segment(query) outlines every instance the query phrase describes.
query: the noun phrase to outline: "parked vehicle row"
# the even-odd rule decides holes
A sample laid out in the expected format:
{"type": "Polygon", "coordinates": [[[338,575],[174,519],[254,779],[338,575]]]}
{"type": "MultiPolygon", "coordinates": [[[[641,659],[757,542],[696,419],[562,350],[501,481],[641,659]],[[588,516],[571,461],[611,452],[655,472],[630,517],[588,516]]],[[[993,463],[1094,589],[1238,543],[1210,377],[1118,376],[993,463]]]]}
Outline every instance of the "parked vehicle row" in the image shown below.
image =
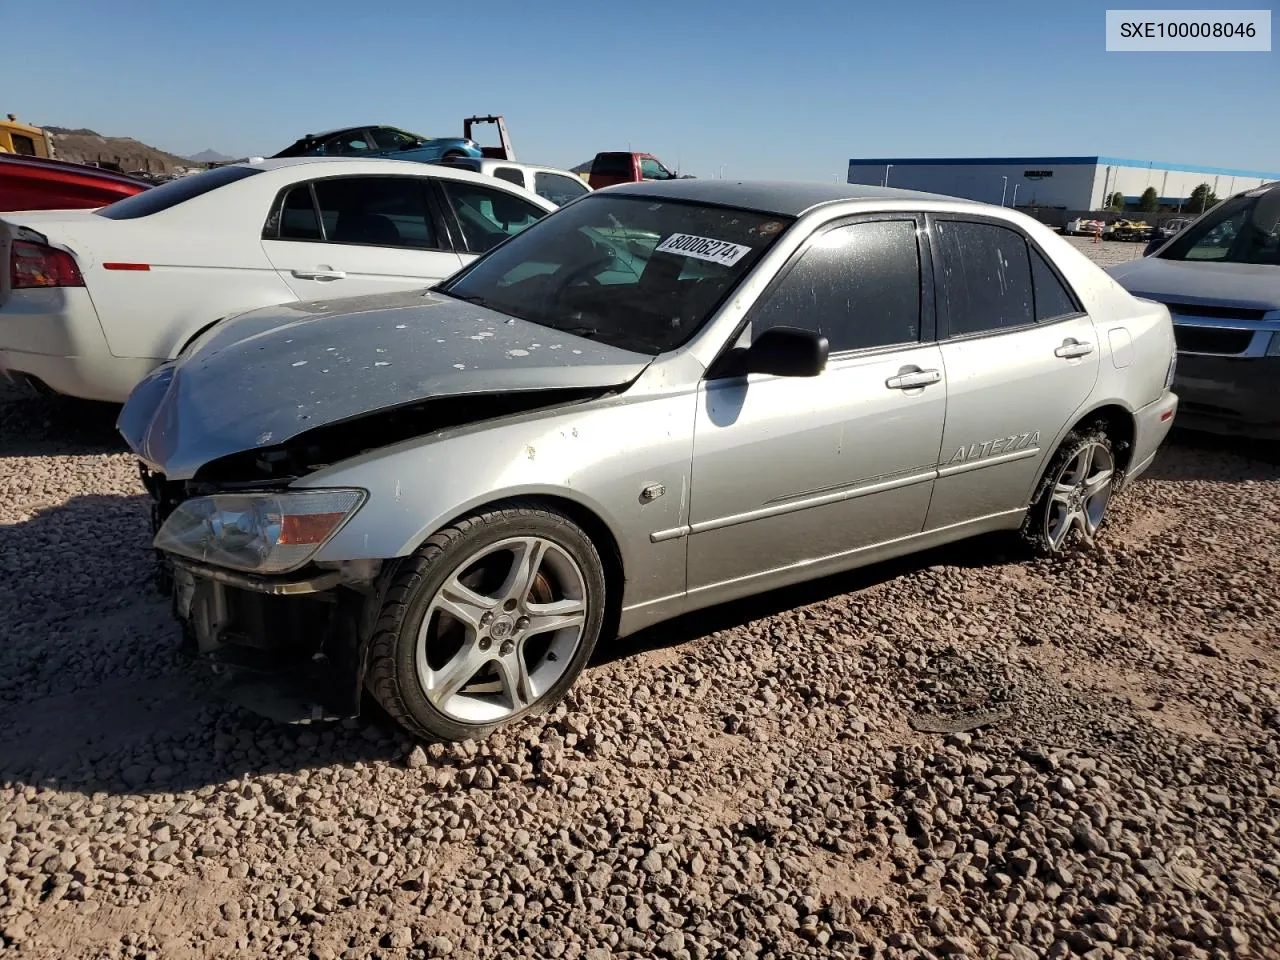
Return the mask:
{"type": "MultiPolygon", "coordinates": [[[[1050,557],[1099,534],[1111,500],[1149,466],[1175,415],[1173,334],[1168,307],[1132,297],[1049,229],[1012,210],[941,197],[840,185],[680,180],[621,185],[590,193],[526,226],[431,289],[263,307],[213,325],[134,389],[118,420],[155,502],[155,539],[177,616],[194,647],[230,664],[268,661],[311,681],[327,716],[354,714],[364,688],[411,733],[428,738],[474,738],[557,703],[603,638],[627,634],[690,610],[985,532],[1010,529],[1050,557]]],[[[307,171],[308,187],[259,189],[265,245],[284,228],[321,231],[323,182],[307,171]]],[[[436,177],[434,203],[497,181],[445,167],[423,167],[436,177]]],[[[239,171],[243,185],[283,173],[239,171]]]]}
{"type": "Polygon", "coordinates": [[[1066,223],[1062,231],[1064,235],[1072,236],[1081,235],[1101,235],[1108,225],[1102,220],[1085,218],[1076,218],[1066,223]]]}

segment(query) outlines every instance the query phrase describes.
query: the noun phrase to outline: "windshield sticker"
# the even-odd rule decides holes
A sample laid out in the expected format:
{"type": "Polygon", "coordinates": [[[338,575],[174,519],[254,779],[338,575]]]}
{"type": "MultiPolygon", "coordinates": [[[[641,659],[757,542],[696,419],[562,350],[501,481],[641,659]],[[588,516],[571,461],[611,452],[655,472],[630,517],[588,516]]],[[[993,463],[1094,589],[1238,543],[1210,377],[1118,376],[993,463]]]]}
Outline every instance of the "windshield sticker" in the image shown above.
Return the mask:
{"type": "Polygon", "coordinates": [[[686,234],[672,234],[655,248],[655,252],[666,252],[730,266],[734,264],[751,251],[751,247],[719,240],[686,234]]]}
{"type": "Polygon", "coordinates": [[[761,236],[769,236],[779,232],[782,228],[782,223],[778,221],[770,221],[760,225],[757,229],[757,233],[761,236]]]}

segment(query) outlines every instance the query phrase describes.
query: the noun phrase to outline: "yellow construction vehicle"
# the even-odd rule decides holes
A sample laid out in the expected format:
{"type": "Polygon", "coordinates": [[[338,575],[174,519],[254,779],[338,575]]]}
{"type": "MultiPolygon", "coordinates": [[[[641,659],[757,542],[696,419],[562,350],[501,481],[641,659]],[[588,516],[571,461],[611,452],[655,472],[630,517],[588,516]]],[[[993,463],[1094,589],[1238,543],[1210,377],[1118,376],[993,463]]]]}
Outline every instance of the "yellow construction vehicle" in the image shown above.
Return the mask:
{"type": "Polygon", "coordinates": [[[15,113],[9,113],[6,119],[0,121],[0,153],[4,153],[49,158],[55,157],[52,137],[47,131],[35,126],[19,122],[15,113]]]}

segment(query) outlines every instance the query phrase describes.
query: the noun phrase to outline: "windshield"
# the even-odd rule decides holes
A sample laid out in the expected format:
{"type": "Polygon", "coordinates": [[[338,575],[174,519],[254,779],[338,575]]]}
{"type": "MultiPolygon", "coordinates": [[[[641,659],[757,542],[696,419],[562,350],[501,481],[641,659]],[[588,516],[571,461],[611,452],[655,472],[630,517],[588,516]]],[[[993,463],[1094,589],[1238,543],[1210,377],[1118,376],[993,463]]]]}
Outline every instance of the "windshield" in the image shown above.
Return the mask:
{"type": "Polygon", "coordinates": [[[525,320],[652,356],[675,348],[691,337],[794,219],[744,210],[690,203],[593,194],[584,197],[524,230],[436,289],[442,292],[525,320]]]}
{"type": "Polygon", "coordinates": [[[1280,266],[1280,187],[1266,191],[1254,191],[1228,199],[1208,214],[1180,231],[1164,250],[1157,254],[1157,258],[1180,261],[1202,261],[1280,266]]]}

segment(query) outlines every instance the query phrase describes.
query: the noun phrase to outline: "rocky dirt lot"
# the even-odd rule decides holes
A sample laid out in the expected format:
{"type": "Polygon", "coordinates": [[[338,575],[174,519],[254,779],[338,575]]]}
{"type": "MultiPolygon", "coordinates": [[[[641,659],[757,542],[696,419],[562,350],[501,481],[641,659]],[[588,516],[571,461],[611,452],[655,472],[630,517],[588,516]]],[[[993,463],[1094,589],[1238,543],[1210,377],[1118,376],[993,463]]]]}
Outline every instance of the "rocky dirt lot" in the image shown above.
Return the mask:
{"type": "MultiPolygon", "coordinates": [[[[565,704],[548,717],[482,743],[418,749],[377,719],[318,727],[277,725],[225,703],[210,679],[180,658],[165,601],[150,588],[146,503],[132,462],[113,438],[110,410],[62,412],[4,391],[0,408],[0,953],[49,958],[361,957],[768,958],[797,957],[1208,958],[1280,956],[1280,469],[1274,449],[1176,436],[1146,477],[1117,503],[1101,546],[1062,563],[1027,562],[1000,539],[977,541],[688,618],[604,649],[565,704]]],[[[1080,243],[1092,256],[1138,255],[1140,245],[1080,243]]]]}

